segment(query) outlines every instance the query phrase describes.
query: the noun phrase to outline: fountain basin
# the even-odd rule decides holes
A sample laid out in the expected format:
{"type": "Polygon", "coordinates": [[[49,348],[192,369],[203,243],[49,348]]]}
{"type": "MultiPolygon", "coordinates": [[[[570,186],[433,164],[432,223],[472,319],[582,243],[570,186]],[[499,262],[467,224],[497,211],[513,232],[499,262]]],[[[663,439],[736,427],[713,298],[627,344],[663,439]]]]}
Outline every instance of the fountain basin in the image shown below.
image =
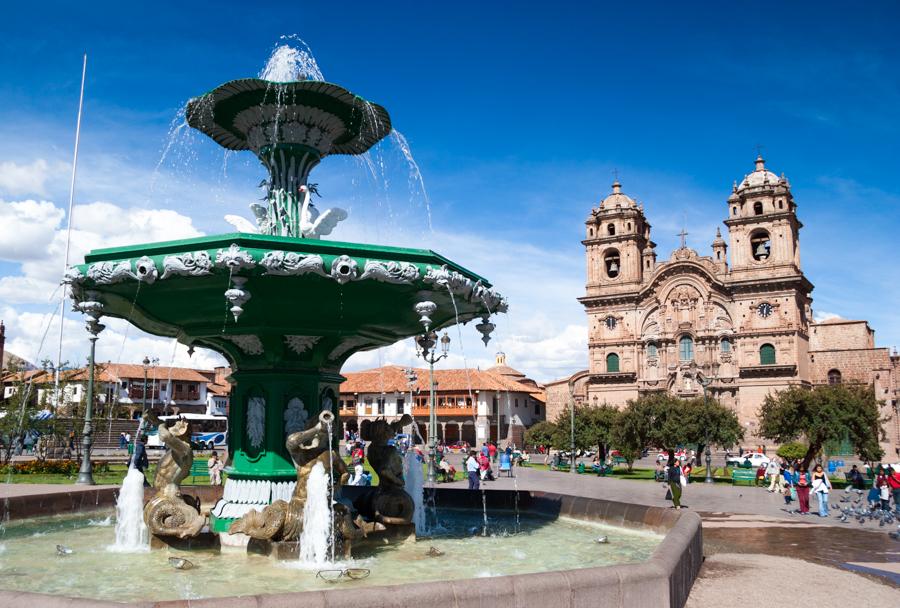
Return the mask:
{"type": "MultiPolygon", "coordinates": [[[[573,496],[534,492],[519,492],[523,533],[482,538],[464,531],[463,538],[424,540],[386,545],[372,557],[368,551],[354,560],[357,565],[373,570],[370,579],[334,584],[314,581],[316,573],[288,567],[297,562],[282,562],[275,568],[270,557],[198,551],[186,554],[196,567],[185,572],[173,570],[165,558],[182,552],[162,551],[119,557],[116,568],[93,567],[95,593],[101,581],[159,576],[155,588],[184,598],[213,593],[224,597],[191,600],[191,606],[281,605],[379,607],[384,606],[413,607],[438,598],[452,606],[577,606],[683,606],[702,560],[702,539],[699,516],[692,513],[573,496]],[[446,553],[437,559],[424,556],[432,544],[446,553]],[[142,560],[149,560],[156,575],[145,565],[138,575],[128,569],[140,566],[142,560]],[[609,535],[609,544],[596,544],[595,537],[609,535]]],[[[10,589],[29,589],[29,566],[63,559],[55,564],[70,574],[80,559],[109,559],[98,546],[94,554],[77,540],[96,543],[105,531],[111,537],[111,529],[86,525],[73,534],[71,520],[53,523],[68,539],[76,553],[62,559],[52,555],[56,532],[36,538],[18,536],[11,530],[4,541],[7,549],[0,557],[0,586],[10,589]],[[50,547],[47,557],[30,559],[24,567],[11,563],[17,554],[16,543],[50,547]]],[[[450,518],[456,528],[478,527],[481,520],[481,493],[457,489],[439,489],[436,495],[440,519],[450,518]]],[[[0,605],[59,606],[122,606],[111,601],[80,600],[23,591],[0,591],[0,605]]],[[[515,491],[490,491],[486,493],[488,513],[495,531],[514,526],[515,491]]],[[[168,601],[155,592],[146,602],[130,598],[133,606],[182,606],[179,600],[168,601]]],[[[57,588],[62,593],[74,593],[75,587],[58,580],[40,589],[57,588]]]]}

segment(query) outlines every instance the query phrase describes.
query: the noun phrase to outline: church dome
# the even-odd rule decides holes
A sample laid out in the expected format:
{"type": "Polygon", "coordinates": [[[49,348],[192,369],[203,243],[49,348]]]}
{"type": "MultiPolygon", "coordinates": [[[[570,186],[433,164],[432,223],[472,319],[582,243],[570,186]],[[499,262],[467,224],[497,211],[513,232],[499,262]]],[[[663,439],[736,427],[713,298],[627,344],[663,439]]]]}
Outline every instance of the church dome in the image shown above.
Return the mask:
{"type": "Polygon", "coordinates": [[[621,185],[617,179],[612,185],[612,193],[605,198],[603,200],[600,205],[600,210],[612,210],[617,207],[626,208],[632,208],[637,206],[635,201],[621,191],[621,185]]]}
{"type": "Polygon", "coordinates": [[[774,173],[765,168],[765,162],[760,154],[755,161],[756,168],[753,172],[745,176],[741,183],[737,186],[737,192],[747,188],[751,188],[763,186],[773,186],[782,183],[783,178],[781,178],[774,173]]]}

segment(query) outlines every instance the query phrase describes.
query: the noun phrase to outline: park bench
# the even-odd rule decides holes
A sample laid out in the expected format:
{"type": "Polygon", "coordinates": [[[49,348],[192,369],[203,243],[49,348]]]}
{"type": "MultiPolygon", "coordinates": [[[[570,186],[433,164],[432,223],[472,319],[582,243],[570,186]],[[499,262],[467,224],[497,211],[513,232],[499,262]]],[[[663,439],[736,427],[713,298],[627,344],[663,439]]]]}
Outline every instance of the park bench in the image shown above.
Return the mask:
{"type": "Polygon", "coordinates": [[[199,477],[200,478],[209,479],[209,471],[207,463],[205,460],[194,460],[191,467],[189,477],[193,483],[186,485],[198,485],[194,479],[199,477]]]}
{"type": "Polygon", "coordinates": [[[731,474],[732,484],[733,486],[740,482],[747,482],[754,485],[756,484],[756,471],[752,469],[734,469],[731,474]]]}
{"type": "Polygon", "coordinates": [[[612,458],[612,464],[615,466],[625,464],[627,464],[627,460],[623,457],[617,455],[612,458]]]}

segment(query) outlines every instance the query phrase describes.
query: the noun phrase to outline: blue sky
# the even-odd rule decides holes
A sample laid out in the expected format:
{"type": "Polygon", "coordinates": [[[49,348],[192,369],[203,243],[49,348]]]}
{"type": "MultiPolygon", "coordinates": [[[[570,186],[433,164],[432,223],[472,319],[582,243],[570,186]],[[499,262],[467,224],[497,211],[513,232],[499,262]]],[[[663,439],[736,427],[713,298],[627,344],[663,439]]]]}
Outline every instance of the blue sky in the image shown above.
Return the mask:
{"type": "MultiPolygon", "coordinates": [[[[56,209],[65,209],[82,52],[90,53],[77,202],[113,204],[85,210],[84,243],[120,242],[137,217],[156,224],[148,234],[165,239],[169,219],[185,234],[226,231],[221,215],[245,212],[261,173],[250,158],[225,157],[211,142],[179,131],[161,162],[175,114],[187,99],[230,79],[257,75],[280,36],[294,34],[308,42],[327,78],[389,108],[395,125],[408,139],[427,185],[431,216],[395,145],[385,143],[376,153],[388,185],[376,182],[352,159],[328,159],[312,176],[327,197],[352,210],[345,233],[337,236],[434,248],[491,279],[511,297],[512,309],[487,353],[472,336],[464,337],[469,365],[488,363],[496,346],[510,352],[510,363],[544,380],[585,366],[584,317],[575,299],[583,287],[582,223],[591,207],[607,193],[616,167],[626,192],[644,203],[661,259],[667,258],[684,223],[689,231],[688,244],[704,254],[724,216],[731,183],[750,171],[759,144],[770,168],[790,178],[802,221],[801,256],[818,312],[870,320],[880,345],[900,345],[900,322],[894,310],[900,297],[900,267],[894,241],[900,222],[900,189],[896,178],[900,153],[900,37],[895,36],[900,12],[895,3],[866,3],[849,11],[847,3],[635,3],[631,6],[564,3],[308,3],[157,3],[147,8],[99,1],[85,7],[51,3],[7,5],[0,32],[0,203],[47,200],[56,209]],[[535,280],[551,287],[536,294],[535,280]],[[178,216],[161,220],[160,209],[178,216]]],[[[47,237],[27,234],[0,214],[0,315],[10,319],[11,345],[33,358],[50,303],[44,291],[59,262],[47,237]]],[[[143,350],[169,351],[156,342],[112,327],[117,333],[106,340],[109,358],[142,359],[143,350]]],[[[50,206],[28,208],[49,235],[65,223],[50,206]]],[[[408,348],[400,347],[355,362],[359,366],[388,361],[410,363],[408,348]]],[[[73,322],[70,359],[80,357],[79,330],[73,322]]]]}

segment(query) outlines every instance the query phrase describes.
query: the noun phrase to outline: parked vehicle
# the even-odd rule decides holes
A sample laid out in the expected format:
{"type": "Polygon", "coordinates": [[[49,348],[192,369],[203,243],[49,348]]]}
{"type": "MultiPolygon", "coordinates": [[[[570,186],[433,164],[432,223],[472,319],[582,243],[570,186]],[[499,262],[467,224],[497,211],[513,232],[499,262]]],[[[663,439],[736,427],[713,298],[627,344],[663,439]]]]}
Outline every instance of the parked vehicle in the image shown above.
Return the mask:
{"type": "MultiPolygon", "coordinates": [[[[161,421],[182,419],[188,420],[191,425],[191,445],[196,449],[208,449],[223,448],[227,446],[228,424],[228,417],[189,413],[176,416],[172,415],[159,417],[161,421]]],[[[160,440],[157,429],[147,430],[147,448],[161,449],[165,447],[160,440]]]]}
{"type": "Polygon", "coordinates": [[[744,466],[748,460],[752,468],[757,468],[760,466],[767,466],[771,460],[767,456],[761,453],[755,452],[753,453],[744,453],[743,456],[731,456],[726,458],[726,465],[731,466],[744,466]]]}

